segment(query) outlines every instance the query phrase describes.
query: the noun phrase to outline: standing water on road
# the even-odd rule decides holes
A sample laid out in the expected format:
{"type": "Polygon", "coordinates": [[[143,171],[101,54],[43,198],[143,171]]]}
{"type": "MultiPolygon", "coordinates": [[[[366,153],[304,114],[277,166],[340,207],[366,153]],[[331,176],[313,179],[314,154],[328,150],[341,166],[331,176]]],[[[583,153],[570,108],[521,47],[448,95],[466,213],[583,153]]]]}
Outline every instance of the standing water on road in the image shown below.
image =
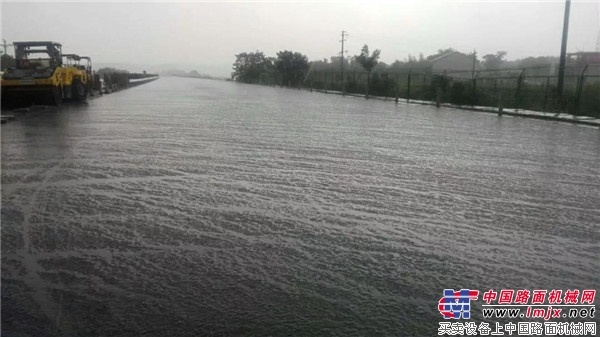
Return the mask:
{"type": "Polygon", "coordinates": [[[418,336],[435,334],[442,317],[436,307],[444,289],[599,289],[600,281],[600,134],[597,129],[560,123],[330,95],[209,80],[165,78],[152,83],[54,111],[32,112],[2,126],[2,335],[11,336],[104,336],[379,335],[418,336]]]}

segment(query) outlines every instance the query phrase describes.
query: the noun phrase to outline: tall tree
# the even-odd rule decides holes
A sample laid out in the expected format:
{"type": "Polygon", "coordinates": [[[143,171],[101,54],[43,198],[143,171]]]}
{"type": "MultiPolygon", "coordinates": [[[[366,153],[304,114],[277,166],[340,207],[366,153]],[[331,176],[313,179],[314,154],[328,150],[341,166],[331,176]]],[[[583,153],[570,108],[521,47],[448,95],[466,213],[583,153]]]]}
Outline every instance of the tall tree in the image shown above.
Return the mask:
{"type": "Polygon", "coordinates": [[[249,83],[272,84],[273,60],[272,58],[265,57],[264,53],[259,51],[249,53],[245,52],[236,55],[236,60],[233,65],[233,71],[231,75],[232,79],[239,82],[249,83]]]}
{"type": "Polygon", "coordinates": [[[488,54],[483,56],[483,65],[484,69],[489,70],[499,69],[503,62],[504,62],[503,58],[506,56],[507,52],[505,51],[499,51],[495,54],[488,54]]]}
{"type": "Polygon", "coordinates": [[[2,54],[0,57],[0,69],[4,70],[10,67],[15,67],[15,58],[10,55],[6,54],[2,54]]]}
{"type": "Polygon", "coordinates": [[[281,75],[281,85],[296,86],[302,82],[304,74],[306,73],[309,68],[308,58],[304,55],[300,53],[285,50],[277,53],[277,58],[275,62],[275,67],[281,75]]]}
{"type": "Polygon", "coordinates": [[[373,68],[378,62],[380,56],[381,50],[377,49],[371,54],[369,54],[369,49],[366,44],[362,47],[360,55],[355,56],[355,60],[367,71],[367,89],[366,96],[368,99],[369,91],[369,86],[370,82],[371,72],[373,68]]]}

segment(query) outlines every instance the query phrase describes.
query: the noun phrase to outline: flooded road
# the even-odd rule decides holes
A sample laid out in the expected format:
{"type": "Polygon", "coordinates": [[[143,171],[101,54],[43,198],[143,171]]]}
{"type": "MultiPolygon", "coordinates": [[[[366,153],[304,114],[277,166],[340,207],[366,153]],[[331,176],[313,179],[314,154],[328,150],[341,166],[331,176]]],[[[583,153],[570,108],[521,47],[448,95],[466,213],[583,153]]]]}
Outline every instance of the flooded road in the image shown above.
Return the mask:
{"type": "Polygon", "coordinates": [[[1,213],[2,275],[2,336],[110,336],[379,335],[418,336],[436,334],[441,316],[436,307],[444,288],[600,289],[600,133],[597,128],[428,107],[198,79],[163,78],[152,83],[92,100],[87,105],[68,105],[57,111],[34,111],[2,126],[2,209],[1,213]]]}

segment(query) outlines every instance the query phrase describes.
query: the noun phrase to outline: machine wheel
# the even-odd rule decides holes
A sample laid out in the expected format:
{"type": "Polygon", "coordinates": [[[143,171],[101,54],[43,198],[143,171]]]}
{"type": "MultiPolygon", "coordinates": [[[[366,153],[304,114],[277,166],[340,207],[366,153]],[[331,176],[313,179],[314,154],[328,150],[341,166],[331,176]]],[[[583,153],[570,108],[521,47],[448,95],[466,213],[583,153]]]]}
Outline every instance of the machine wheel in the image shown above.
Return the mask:
{"type": "Polygon", "coordinates": [[[52,105],[56,106],[60,106],[62,103],[63,98],[63,94],[62,87],[58,86],[52,88],[51,101],[52,105]]]}
{"type": "Polygon", "coordinates": [[[72,83],[72,96],[74,100],[80,101],[84,101],[86,100],[88,95],[88,91],[86,85],[82,83],[80,79],[74,79],[72,83]]]}

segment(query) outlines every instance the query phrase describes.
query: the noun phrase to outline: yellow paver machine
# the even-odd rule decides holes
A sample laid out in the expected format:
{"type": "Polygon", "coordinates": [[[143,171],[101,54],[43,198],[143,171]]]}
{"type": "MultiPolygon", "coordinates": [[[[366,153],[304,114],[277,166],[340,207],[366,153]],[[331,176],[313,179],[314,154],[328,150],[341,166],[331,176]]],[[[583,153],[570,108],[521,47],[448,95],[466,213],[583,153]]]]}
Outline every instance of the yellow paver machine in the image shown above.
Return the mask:
{"type": "Polygon", "coordinates": [[[64,55],[73,62],[63,62],[62,47],[60,43],[48,41],[36,41],[34,42],[14,42],[15,54],[15,67],[7,69],[2,78],[1,83],[2,105],[15,105],[24,106],[33,104],[42,105],[60,105],[64,99],[82,101],[86,100],[92,86],[91,65],[89,70],[84,66],[79,66],[80,57],[73,54],[64,55]]]}

